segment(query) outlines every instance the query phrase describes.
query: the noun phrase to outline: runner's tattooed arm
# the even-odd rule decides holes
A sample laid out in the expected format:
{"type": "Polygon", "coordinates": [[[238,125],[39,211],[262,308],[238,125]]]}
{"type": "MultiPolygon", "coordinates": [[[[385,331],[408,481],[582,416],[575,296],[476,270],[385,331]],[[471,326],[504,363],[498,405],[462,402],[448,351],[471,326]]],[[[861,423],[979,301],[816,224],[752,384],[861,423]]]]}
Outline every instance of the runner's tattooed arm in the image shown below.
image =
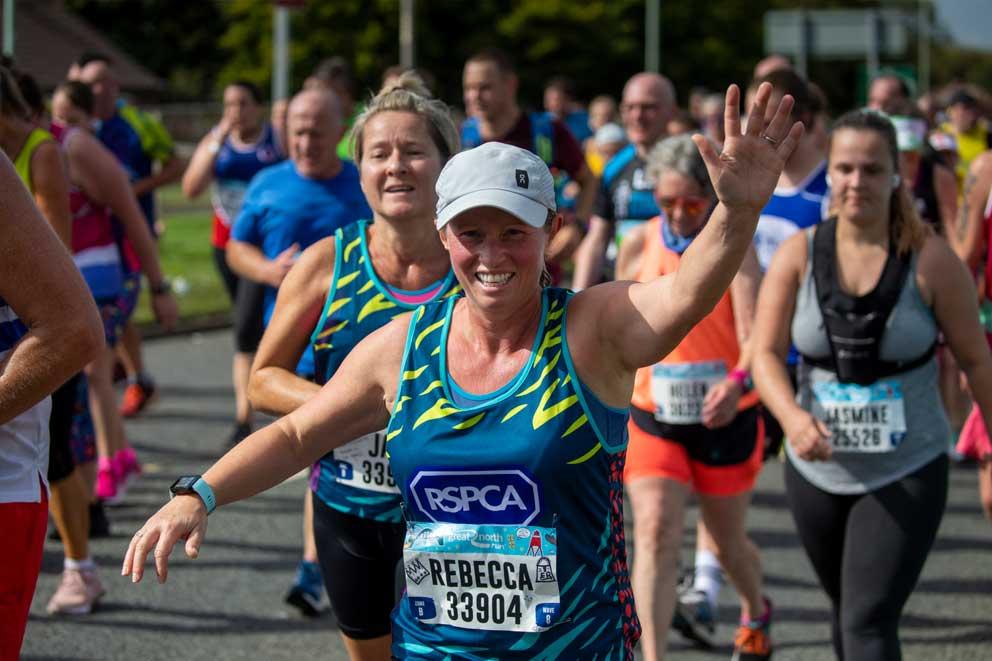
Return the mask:
{"type": "Polygon", "coordinates": [[[972,270],[976,269],[987,247],[983,245],[982,236],[985,210],[992,184],[992,151],[988,151],[976,158],[972,163],[965,181],[962,196],[962,201],[958,210],[955,232],[949,236],[950,242],[956,254],[972,270]]]}

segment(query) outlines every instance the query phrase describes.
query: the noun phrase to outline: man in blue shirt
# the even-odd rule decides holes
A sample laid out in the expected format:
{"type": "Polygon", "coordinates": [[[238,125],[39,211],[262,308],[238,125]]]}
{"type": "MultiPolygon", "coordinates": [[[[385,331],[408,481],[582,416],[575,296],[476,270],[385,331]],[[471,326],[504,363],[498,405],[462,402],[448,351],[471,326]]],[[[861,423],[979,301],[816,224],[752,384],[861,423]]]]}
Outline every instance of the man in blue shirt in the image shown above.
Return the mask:
{"type": "MultiPolygon", "coordinates": [[[[265,324],[271,318],[278,288],[300,252],[321,239],[330,236],[340,227],[372,215],[360,186],[358,170],[353,163],[338,157],[337,146],[345,130],[341,106],[334,93],[325,89],[308,89],[291,99],[287,112],[287,137],[289,160],[260,171],[250,183],[226,248],[228,264],[238,275],[267,285],[264,312],[265,324]]],[[[304,542],[303,557],[286,600],[307,615],[319,615],[323,586],[313,534],[312,502],[308,491],[304,501],[304,542]]],[[[314,372],[313,348],[308,347],[295,370],[299,375],[312,379],[314,372]]]]}
{"type": "MultiPolygon", "coordinates": [[[[263,170],[253,178],[247,190],[241,211],[234,224],[227,250],[228,263],[239,275],[267,285],[264,319],[267,323],[274,306],[276,292],[298,253],[343,226],[360,219],[371,218],[371,213],[360,187],[358,170],[352,162],[338,158],[336,146],[343,132],[343,123],[340,106],[334,94],[327,90],[304,90],[291,101],[288,111],[289,160],[263,170]]],[[[313,369],[305,355],[300,367],[313,369]]]]}

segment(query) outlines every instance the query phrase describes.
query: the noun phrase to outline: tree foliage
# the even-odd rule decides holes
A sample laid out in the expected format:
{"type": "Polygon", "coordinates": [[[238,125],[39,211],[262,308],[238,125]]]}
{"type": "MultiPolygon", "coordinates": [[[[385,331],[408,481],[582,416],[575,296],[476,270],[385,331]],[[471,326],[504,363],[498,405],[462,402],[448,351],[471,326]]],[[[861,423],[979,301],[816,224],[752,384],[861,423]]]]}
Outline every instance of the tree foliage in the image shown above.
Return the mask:
{"type": "Polygon", "coordinates": [[[65,6],[79,15],[141,64],[168,82],[170,96],[181,99],[200,99],[212,96],[216,77],[223,64],[217,53],[217,40],[226,29],[221,7],[215,3],[202,1],[177,3],[173,0],[66,0],[65,6]]]}
{"type": "MultiPolygon", "coordinates": [[[[540,105],[543,82],[557,74],[573,78],[581,99],[605,92],[618,97],[627,78],[644,67],[645,0],[418,0],[415,17],[417,64],[433,74],[437,94],[451,104],[461,105],[461,69],[466,58],[483,47],[499,46],[515,59],[521,83],[521,99],[525,105],[540,105]]],[[[273,3],[268,0],[219,0],[177,3],[173,0],[66,0],[66,6],[82,15],[149,68],[168,80],[176,97],[216,100],[224,84],[243,77],[268,90],[272,75],[273,3]]],[[[763,16],[772,9],[894,6],[892,2],[836,0],[706,0],[661,0],[661,69],[673,80],[683,104],[693,86],[721,90],[730,82],[747,83],[755,62],[763,56],[763,16]]],[[[302,8],[291,10],[291,89],[296,89],[322,59],[336,54],[352,62],[359,98],[377,89],[384,69],[399,62],[399,0],[309,0],[302,8]]],[[[852,60],[836,62],[811,61],[810,76],[828,92],[835,108],[845,108],[859,101],[857,87],[862,63],[852,60]]],[[[992,84],[992,59],[937,44],[933,54],[934,81],[964,78],[983,84],[992,84]]],[[[915,62],[913,44],[903,61],[915,62]]],[[[904,7],[915,11],[915,0],[904,7]]]]}

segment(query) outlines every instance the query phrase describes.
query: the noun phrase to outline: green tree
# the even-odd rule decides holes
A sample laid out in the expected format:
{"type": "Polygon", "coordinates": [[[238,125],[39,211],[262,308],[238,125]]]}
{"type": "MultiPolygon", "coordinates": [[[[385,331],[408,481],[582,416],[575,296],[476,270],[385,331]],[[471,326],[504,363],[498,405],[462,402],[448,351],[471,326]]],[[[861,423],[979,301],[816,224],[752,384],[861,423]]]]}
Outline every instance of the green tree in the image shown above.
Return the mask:
{"type": "Polygon", "coordinates": [[[217,41],[224,30],[223,16],[219,5],[213,2],[189,2],[180,4],[172,0],[66,0],[65,6],[99,29],[107,37],[144,66],[168,82],[167,96],[178,99],[203,99],[213,95],[215,78],[223,63],[217,58],[217,41]]]}

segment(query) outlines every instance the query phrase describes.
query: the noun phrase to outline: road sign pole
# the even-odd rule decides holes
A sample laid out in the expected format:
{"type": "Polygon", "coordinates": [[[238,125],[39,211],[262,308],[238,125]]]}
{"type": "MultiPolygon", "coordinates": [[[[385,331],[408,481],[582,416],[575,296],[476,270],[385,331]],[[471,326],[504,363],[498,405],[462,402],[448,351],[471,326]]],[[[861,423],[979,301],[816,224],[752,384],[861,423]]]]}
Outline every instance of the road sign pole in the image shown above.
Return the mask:
{"type": "Polygon", "coordinates": [[[273,61],[272,100],[279,100],[286,99],[289,94],[290,62],[288,52],[290,35],[289,8],[282,6],[275,6],[273,20],[273,61]]]}
{"type": "Polygon", "coordinates": [[[661,21],[660,8],[661,0],[647,0],[645,10],[645,70],[649,72],[660,72],[660,33],[661,21]]]}
{"type": "Polygon", "coordinates": [[[400,65],[405,69],[409,69],[415,67],[415,24],[414,20],[415,8],[415,0],[401,0],[400,5],[399,38],[400,36],[400,65]]]}

